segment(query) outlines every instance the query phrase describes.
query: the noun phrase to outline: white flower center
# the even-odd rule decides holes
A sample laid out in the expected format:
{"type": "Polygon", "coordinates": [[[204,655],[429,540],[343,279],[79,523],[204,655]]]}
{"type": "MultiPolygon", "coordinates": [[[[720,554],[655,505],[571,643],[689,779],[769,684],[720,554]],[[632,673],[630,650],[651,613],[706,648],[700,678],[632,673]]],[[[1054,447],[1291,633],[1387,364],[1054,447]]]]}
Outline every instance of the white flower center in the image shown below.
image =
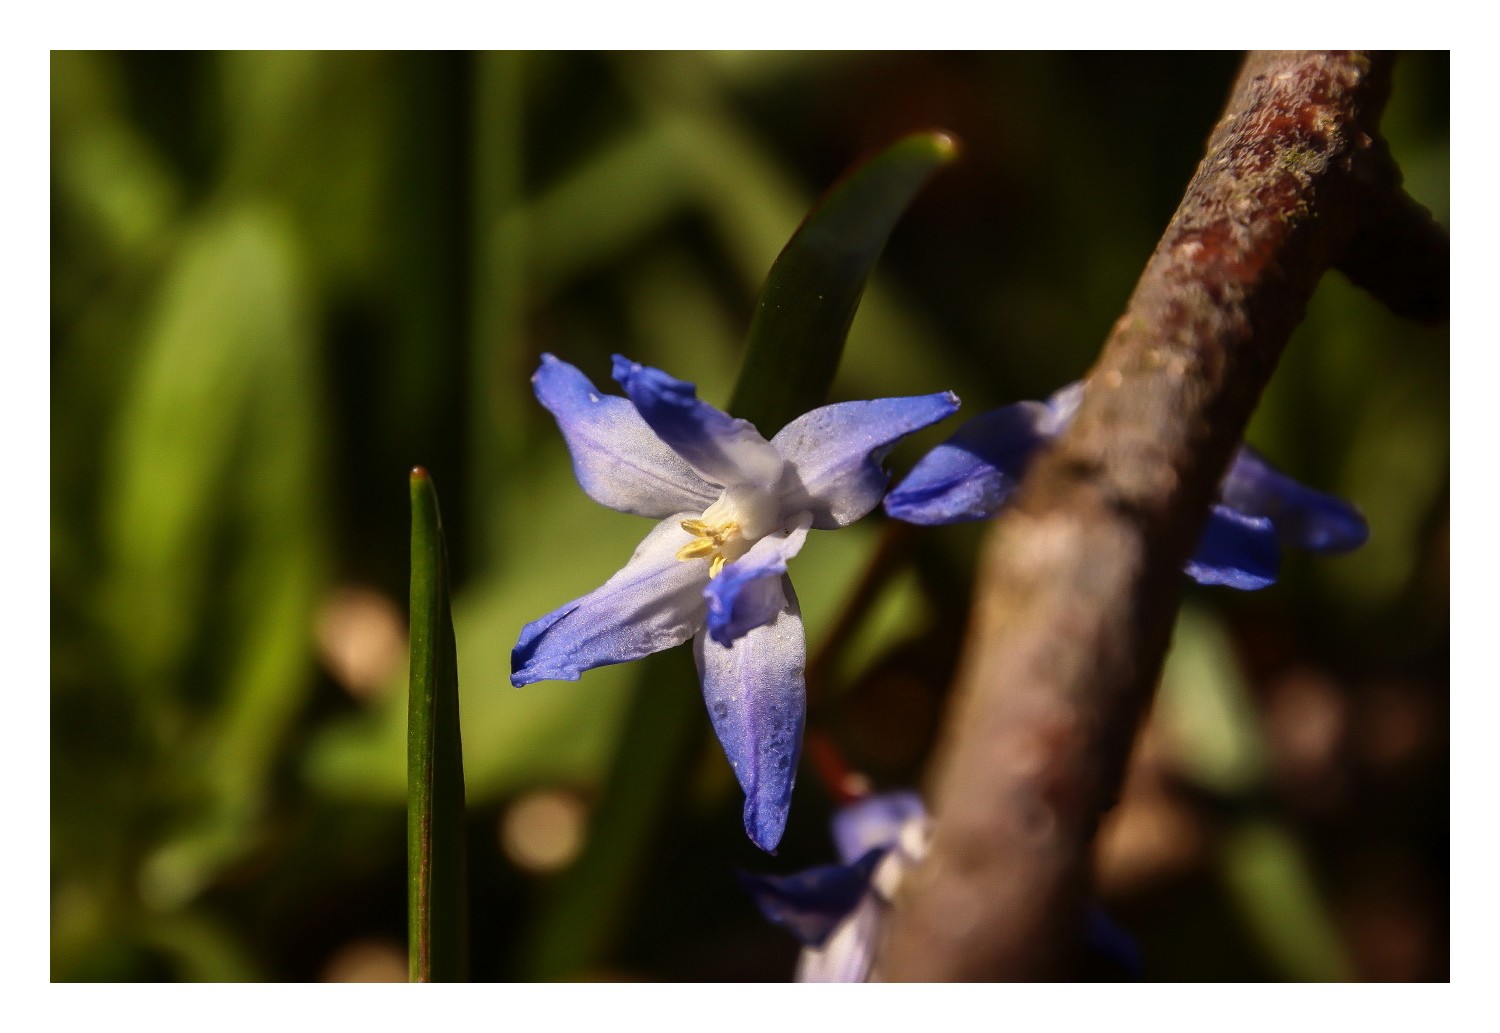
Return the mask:
{"type": "Polygon", "coordinates": [[[742,485],[726,489],[719,499],[705,511],[699,519],[681,521],[681,527],[695,538],[675,554],[680,561],[709,558],[709,576],[716,577],[725,564],[741,557],[757,540],[778,529],[781,515],[778,494],[755,486],[742,485]]]}

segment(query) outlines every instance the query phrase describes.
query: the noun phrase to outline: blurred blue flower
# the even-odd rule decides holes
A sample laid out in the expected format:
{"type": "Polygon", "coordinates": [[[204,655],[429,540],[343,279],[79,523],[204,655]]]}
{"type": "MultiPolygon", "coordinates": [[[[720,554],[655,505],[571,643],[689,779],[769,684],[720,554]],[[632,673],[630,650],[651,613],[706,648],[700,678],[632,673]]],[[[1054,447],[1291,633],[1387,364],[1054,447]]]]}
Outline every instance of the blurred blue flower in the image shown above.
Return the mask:
{"type": "MultiPolygon", "coordinates": [[[[1183,570],[1196,581],[1248,590],[1267,586],[1276,580],[1281,544],[1326,553],[1348,552],[1364,543],[1369,531],[1363,516],[1349,503],[1301,485],[1277,470],[1246,445],[1237,452],[1222,482],[1198,546],[1183,570]]],[[[1025,401],[985,413],[964,424],[951,438],[928,453],[884,500],[888,515],[911,523],[930,525],[954,523],[991,517],[1010,500],[1034,455],[1068,426],[1080,403],[1085,385],[1080,381],[1062,389],[1045,402],[1025,401]]]]}
{"type": "MultiPolygon", "coordinates": [[[[832,831],[841,863],[813,868],[788,876],[763,876],[740,872],[740,880],[768,920],[792,933],[805,946],[798,959],[796,979],[803,982],[865,982],[871,979],[882,926],[903,877],[927,855],[928,819],[920,796],[907,790],[869,796],[835,812],[832,831]]],[[[1084,946],[1111,971],[1139,980],[1143,968],[1138,944],[1097,905],[1090,905],[1085,916],[1084,946]]]]}
{"type": "Polygon", "coordinates": [[[864,516],[880,501],[888,482],[879,462],[897,441],[956,412],[959,400],[950,393],[834,404],[805,413],[768,441],[746,420],[735,419],[697,399],[694,386],[615,355],[613,375],[627,397],[600,394],[584,373],[546,354],[532,383],[538,400],[554,415],[569,449],[576,477],[587,494],[602,505],[659,520],[626,564],[600,588],[525,626],[512,653],[512,682],[516,687],[546,679],[574,680],[593,667],[633,660],[691,639],[710,718],[746,796],[743,821],[751,840],[772,851],[783,833],[800,752],[805,708],[805,640],[799,608],[786,573],[786,562],[802,548],[809,529],[838,529],[864,516]]]}
{"type": "Polygon", "coordinates": [[[801,982],[863,982],[869,980],[880,929],[903,874],[921,860],[926,850],[926,812],[916,793],[904,791],[870,796],[835,812],[832,829],[841,863],[814,868],[788,876],[763,876],[741,873],[739,877],[767,919],[792,933],[804,944],[795,976],[801,982]]]}

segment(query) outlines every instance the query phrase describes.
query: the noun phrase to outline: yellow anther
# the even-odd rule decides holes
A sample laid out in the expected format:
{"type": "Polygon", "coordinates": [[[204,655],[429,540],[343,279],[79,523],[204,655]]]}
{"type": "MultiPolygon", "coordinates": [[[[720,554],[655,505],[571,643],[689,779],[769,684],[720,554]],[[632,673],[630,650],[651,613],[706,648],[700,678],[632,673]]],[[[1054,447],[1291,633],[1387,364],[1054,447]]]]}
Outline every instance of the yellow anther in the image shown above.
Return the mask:
{"type": "Polygon", "coordinates": [[[720,545],[712,537],[699,537],[680,548],[676,554],[676,558],[680,560],[687,560],[705,557],[715,552],[720,545]]]}
{"type": "Polygon", "coordinates": [[[712,556],[709,573],[711,578],[719,573],[726,561],[720,550],[725,547],[729,540],[739,534],[739,525],[732,520],[716,526],[699,519],[681,521],[680,525],[684,531],[695,536],[693,540],[680,548],[676,554],[676,558],[683,561],[712,556]]]}

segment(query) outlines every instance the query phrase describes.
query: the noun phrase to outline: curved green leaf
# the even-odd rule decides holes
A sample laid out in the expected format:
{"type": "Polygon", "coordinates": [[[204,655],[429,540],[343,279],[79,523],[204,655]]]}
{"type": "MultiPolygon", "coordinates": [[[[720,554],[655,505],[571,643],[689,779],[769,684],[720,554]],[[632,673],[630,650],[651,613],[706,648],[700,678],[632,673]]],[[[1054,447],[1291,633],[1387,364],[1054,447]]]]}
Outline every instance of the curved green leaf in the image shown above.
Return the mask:
{"type": "Polygon", "coordinates": [[[761,293],[749,333],[745,358],[728,411],[756,424],[768,437],[795,417],[823,403],[835,375],[849,329],[869,277],[895,223],[928,178],[958,155],[957,140],[945,132],[933,131],[909,135],[846,174],[813,209],[775,261],[761,293]]]}

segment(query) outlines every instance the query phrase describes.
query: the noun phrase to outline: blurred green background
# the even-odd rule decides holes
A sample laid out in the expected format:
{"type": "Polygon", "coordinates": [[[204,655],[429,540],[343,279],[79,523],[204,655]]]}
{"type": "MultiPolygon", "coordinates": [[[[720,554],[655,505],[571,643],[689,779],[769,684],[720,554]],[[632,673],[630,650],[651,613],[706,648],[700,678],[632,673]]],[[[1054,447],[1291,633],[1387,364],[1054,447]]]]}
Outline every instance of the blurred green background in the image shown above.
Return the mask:
{"type": "MultiPolygon", "coordinates": [[[[895,231],[851,333],[834,399],[957,390],[967,413],[1048,393],[1086,370],[1174,208],[1232,83],[1237,54],[56,53],[52,56],[51,945],[54,980],[404,979],[404,707],[408,468],[426,465],[441,491],[454,577],[469,821],[474,978],[776,979],[789,977],[796,944],[760,920],[733,871],[785,872],[830,859],[829,794],[805,762],[781,855],[763,856],[742,835],[739,791],[702,715],[687,729],[651,726],[652,698],[697,691],[684,653],[515,690],[507,659],[521,625],[601,583],[651,526],[587,501],[527,380],[544,349],[577,364],[604,386],[612,351],[662,367],[725,403],[759,283],[812,201],[855,159],[913,129],[944,127],[964,141],[964,157],[930,184],[895,231]],[[643,790],[619,792],[619,759],[678,752],[689,759],[643,790]]],[[[1398,321],[1333,273],[1318,293],[1251,427],[1250,440],[1288,472],[1358,503],[1373,527],[1369,546],[1346,558],[1287,557],[1281,583],[1254,595],[1191,587],[1160,697],[1100,843],[1097,882],[1104,905],[1143,945],[1149,979],[1443,979],[1448,967],[1448,336],[1398,321]]],[[[793,564],[816,666],[811,722],[881,788],[916,784],[932,742],[966,608],[978,527],[890,535],[879,514],[808,549],[793,564]],[[832,647],[827,641],[882,541],[887,573],[832,647]]],[[[1448,55],[1403,55],[1385,127],[1412,194],[1448,223],[1448,55]]],[[[890,464],[901,470],[957,422],[903,445],[890,464]]]]}

